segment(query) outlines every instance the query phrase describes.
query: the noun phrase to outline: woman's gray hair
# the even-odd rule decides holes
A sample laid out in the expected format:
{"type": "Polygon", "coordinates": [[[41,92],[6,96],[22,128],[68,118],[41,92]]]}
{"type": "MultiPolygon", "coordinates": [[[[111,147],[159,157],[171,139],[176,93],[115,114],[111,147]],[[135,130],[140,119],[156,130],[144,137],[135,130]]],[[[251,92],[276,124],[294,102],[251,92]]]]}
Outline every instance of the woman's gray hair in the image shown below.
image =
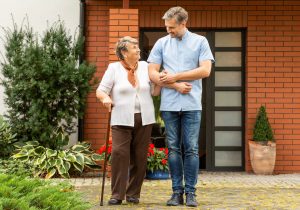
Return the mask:
{"type": "Polygon", "coordinates": [[[162,18],[164,20],[169,20],[173,18],[175,18],[177,24],[179,24],[183,22],[183,21],[187,21],[188,19],[188,13],[184,8],[177,6],[178,7],[173,7],[168,10],[164,15],[162,18]]]}
{"type": "Polygon", "coordinates": [[[135,39],[129,36],[125,36],[125,37],[119,39],[117,43],[116,42],[115,53],[120,60],[124,60],[124,55],[123,57],[122,51],[128,51],[127,47],[127,43],[138,44],[138,41],[135,39]]]}

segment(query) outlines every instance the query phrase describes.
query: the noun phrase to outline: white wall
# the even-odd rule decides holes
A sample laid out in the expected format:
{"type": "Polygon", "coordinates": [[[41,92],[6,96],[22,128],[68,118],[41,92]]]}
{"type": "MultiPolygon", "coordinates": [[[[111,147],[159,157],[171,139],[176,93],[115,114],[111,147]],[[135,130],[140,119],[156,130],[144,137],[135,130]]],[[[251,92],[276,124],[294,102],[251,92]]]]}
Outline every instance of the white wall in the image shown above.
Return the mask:
{"type": "MultiPolygon", "coordinates": [[[[63,20],[67,29],[70,30],[72,36],[79,25],[79,21],[80,15],[79,11],[80,1],[78,0],[0,0],[0,26],[7,28],[7,27],[12,28],[13,24],[12,17],[13,17],[15,23],[19,26],[21,26],[23,20],[28,16],[29,23],[35,32],[41,34],[44,32],[48,25],[50,25],[59,19],[63,20]]],[[[5,113],[6,108],[4,102],[3,88],[0,84],[0,114],[5,113]]],[[[0,42],[0,50],[1,54],[4,54],[4,49],[2,40],[0,42]]],[[[71,138],[73,141],[77,141],[77,134],[73,134],[71,138]]],[[[0,30],[0,36],[3,37],[3,30],[0,30]]],[[[0,70],[0,79],[2,76],[0,70]]]]}

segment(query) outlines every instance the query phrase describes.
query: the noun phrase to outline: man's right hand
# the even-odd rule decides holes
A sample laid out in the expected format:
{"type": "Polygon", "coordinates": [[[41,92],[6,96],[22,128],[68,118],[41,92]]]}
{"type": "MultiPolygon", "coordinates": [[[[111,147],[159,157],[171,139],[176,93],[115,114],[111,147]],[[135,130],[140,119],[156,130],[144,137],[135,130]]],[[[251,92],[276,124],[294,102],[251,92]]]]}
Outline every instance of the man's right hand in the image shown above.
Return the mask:
{"type": "Polygon", "coordinates": [[[178,82],[174,84],[176,84],[176,85],[175,89],[182,94],[187,94],[191,91],[192,87],[192,84],[191,84],[187,82],[178,82]]]}

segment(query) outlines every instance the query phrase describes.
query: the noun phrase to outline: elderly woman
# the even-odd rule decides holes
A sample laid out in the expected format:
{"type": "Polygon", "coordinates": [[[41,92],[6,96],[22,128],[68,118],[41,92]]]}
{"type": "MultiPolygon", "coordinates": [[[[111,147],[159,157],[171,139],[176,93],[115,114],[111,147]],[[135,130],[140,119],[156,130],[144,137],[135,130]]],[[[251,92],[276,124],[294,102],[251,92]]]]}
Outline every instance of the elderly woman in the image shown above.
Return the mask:
{"type": "MultiPolygon", "coordinates": [[[[139,203],[140,193],[146,169],[147,159],[147,152],[153,123],[155,122],[153,100],[152,102],[150,80],[148,74],[148,64],[144,61],[139,61],[140,57],[140,50],[136,39],[126,36],[118,41],[116,45],[116,54],[121,61],[110,63],[96,92],[98,98],[108,110],[112,112],[111,117],[112,141],[112,156],[111,163],[112,167],[111,188],[112,193],[111,198],[108,203],[110,205],[120,205],[125,198],[127,202],[136,204],[139,203]]],[[[152,93],[154,95],[158,95],[160,91],[160,87],[154,86],[152,93]]]]}

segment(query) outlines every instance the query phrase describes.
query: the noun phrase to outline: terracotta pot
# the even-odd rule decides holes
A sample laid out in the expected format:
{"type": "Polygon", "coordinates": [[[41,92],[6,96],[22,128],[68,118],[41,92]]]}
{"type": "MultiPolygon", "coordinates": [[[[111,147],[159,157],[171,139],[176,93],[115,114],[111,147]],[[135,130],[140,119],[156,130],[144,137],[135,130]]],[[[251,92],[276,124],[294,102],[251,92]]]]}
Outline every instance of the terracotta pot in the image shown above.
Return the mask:
{"type": "Polygon", "coordinates": [[[270,142],[266,145],[262,145],[253,141],[249,141],[250,159],[252,168],[255,174],[264,175],[268,175],[272,174],[275,166],[276,154],[276,143],[270,142]]]}

